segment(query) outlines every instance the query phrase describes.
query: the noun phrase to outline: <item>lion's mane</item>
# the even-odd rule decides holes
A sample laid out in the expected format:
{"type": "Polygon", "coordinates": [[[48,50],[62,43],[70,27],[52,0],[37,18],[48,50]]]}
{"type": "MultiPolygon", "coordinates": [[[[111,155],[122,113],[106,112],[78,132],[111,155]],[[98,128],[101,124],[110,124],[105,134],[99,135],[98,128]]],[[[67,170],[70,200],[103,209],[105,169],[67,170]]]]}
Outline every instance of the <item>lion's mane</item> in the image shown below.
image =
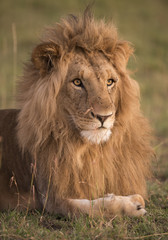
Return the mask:
{"type": "Polygon", "coordinates": [[[112,192],[116,194],[124,195],[138,193],[144,196],[146,195],[146,178],[150,175],[149,164],[152,153],[152,149],[150,145],[151,133],[147,120],[143,116],[140,110],[139,97],[139,88],[137,83],[130,77],[126,67],[129,56],[133,53],[133,49],[129,43],[118,39],[117,32],[114,25],[103,21],[95,21],[93,17],[85,11],[84,16],[78,17],[71,15],[67,18],[62,19],[62,21],[51,28],[46,29],[41,42],[41,48],[33,52],[32,57],[32,61],[26,66],[23,78],[18,85],[18,102],[21,110],[18,116],[17,136],[19,141],[19,145],[23,152],[29,152],[34,160],[34,164],[37,169],[37,182],[46,193],[49,189],[49,197],[54,201],[55,197],[62,198],[89,198],[101,196],[106,193],[112,192]],[[122,80],[118,87],[118,105],[116,115],[116,119],[110,139],[105,143],[97,145],[86,143],[79,137],[75,131],[70,128],[70,124],[65,119],[60,104],[59,98],[67,70],[67,65],[72,53],[77,47],[90,53],[97,51],[102,52],[111,62],[122,80]],[[46,60],[48,56],[53,60],[55,70],[48,72],[46,68],[46,60]],[[80,166],[79,157],[83,163],[82,167],[80,166]],[[59,48],[54,48],[52,43],[56,44],[59,48]],[[43,44],[48,44],[44,51],[43,44]],[[48,182],[51,184],[48,189],[48,182]]]}

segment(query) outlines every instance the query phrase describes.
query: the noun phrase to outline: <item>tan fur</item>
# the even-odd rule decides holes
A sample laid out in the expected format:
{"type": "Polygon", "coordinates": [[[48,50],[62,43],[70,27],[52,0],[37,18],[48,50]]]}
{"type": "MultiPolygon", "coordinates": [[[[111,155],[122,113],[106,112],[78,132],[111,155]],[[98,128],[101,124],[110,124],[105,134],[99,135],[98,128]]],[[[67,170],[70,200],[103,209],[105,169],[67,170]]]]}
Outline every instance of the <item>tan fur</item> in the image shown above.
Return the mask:
{"type": "MultiPolygon", "coordinates": [[[[2,170],[7,166],[9,174],[5,174],[8,180],[14,171],[21,192],[30,191],[31,173],[32,165],[35,169],[35,178],[34,183],[39,204],[46,208],[50,212],[66,214],[73,211],[74,207],[65,199],[93,199],[102,197],[109,192],[119,195],[140,194],[144,197],[146,196],[146,179],[150,174],[149,167],[150,159],[153,153],[150,144],[150,129],[146,120],[141,113],[139,103],[139,85],[130,77],[126,68],[127,62],[133,50],[129,43],[118,39],[116,29],[112,24],[94,20],[86,10],[84,16],[78,17],[70,16],[46,31],[41,43],[34,50],[32,54],[32,61],[26,67],[24,75],[18,86],[18,102],[21,110],[12,112],[17,129],[13,136],[14,145],[17,149],[16,157],[6,152],[12,148],[12,144],[8,146],[2,156],[2,170]],[[100,115],[106,116],[112,114],[104,124],[110,126],[111,135],[103,140],[95,134],[99,122],[95,116],[100,115]],[[19,174],[17,167],[9,164],[14,160],[20,169],[28,170],[30,176],[25,190],[22,184],[23,176],[19,174]],[[96,140],[100,140],[99,144],[91,142],[80,134],[83,129],[88,130],[96,140]],[[72,84],[72,80],[77,77],[83,79],[86,90],[82,90],[72,84]],[[107,89],[106,82],[110,77],[116,80],[113,87],[107,89]],[[89,131],[93,126],[93,132],[89,131]]],[[[4,138],[10,138],[10,126],[1,127],[0,135],[4,138]]],[[[1,118],[1,126],[7,120],[1,118]]]]}

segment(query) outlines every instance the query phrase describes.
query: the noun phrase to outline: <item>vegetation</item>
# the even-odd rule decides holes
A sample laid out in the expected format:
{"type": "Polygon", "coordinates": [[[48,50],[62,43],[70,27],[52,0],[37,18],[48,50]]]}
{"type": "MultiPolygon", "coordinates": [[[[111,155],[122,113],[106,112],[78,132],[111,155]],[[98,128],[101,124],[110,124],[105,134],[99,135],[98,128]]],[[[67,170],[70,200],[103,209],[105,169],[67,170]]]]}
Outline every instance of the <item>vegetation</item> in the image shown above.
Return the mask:
{"type": "Polygon", "coordinates": [[[37,212],[31,212],[26,217],[25,213],[19,213],[15,211],[4,213],[0,213],[0,239],[9,239],[14,240],[25,239],[38,240],[55,239],[68,240],[86,239],[91,240],[96,239],[100,240],[113,239],[117,240],[126,239],[139,239],[156,240],[160,239],[164,240],[168,239],[168,203],[166,194],[168,191],[168,181],[161,184],[157,182],[150,184],[150,196],[147,205],[148,215],[141,218],[133,218],[125,217],[123,218],[115,217],[111,219],[105,219],[101,218],[97,220],[82,216],[78,219],[72,220],[64,219],[46,214],[43,216],[37,212]]]}
{"type": "MultiPolygon", "coordinates": [[[[139,83],[141,88],[141,97],[142,109],[151,122],[156,138],[154,142],[154,147],[156,151],[157,159],[153,164],[153,170],[156,178],[152,181],[148,183],[149,193],[149,198],[147,202],[147,208],[148,214],[142,218],[130,218],[126,217],[122,218],[116,217],[112,219],[98,219],[96,220],[81,216],[81,219],[71,220],[59,218],[45,214],[41,217],[41,213],[36,212],[26,213],[19,213],[16,211],[0,213],[0,239],[116,239],[168,239],[168,136],[168,103],[167,99],[168,93],[168,33],[167,29],[168,17],[168,0],[129,0],[125,1],[119,0],[96,0],[93,9],[97,18],[105,17],[107,20],[116,22],[121,38],[128,40],[134,44],[136,57],[131,59],[129,63],[129,68],[134,71],[133,76],[139,83]]],[[[73,13],[77,14],[83,10],[89,1],[70,0],[68,1],[64,0],[58,1],[50,0],[46,1],[42,0],[1,0],[0,9],[0,104],[0,108],[6,108],[15,107],[14,99],[16,82],[22,74],[23,68],[23,62],[29,60],[32,47],[37,43],[44,26],[52,24],[58,21],[59,17],[68,13],[73,13]]]]}

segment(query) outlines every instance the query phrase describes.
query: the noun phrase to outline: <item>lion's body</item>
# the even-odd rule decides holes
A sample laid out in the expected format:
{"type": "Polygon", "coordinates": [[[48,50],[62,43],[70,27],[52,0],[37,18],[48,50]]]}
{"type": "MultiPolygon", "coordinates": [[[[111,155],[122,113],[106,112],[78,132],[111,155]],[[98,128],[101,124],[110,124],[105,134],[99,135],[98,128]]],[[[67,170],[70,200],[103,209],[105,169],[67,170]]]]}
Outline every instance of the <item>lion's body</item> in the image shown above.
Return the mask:
{"type": "Polygon", "coordinates": [[[32,174],[30,168],[30,164],[31,160],[29,154],[24,153],[23,156],[19,148],[16,133],[17,119],[19,110],[9,109],[11,110],[0,110],[0,136],[3,138],[0,144],[0,148],[3,149],[1,158],[0,159],[0,210],[8,209],[9,208],[13,209],[19,204],[25,207],[27,205],[30,194],[31,182],[32,174]]]}
{"type": "Polygon", "coordinates": [[[12,204],[8,200],[8,204],[11,209],[17,205],[18,197],[17,192],[21,197],[21,204],[26,205],[27,201],[23,202],[23,197],[30,193],[32,199],[36,198],[35,208],[45,207],[47,211],[66,214],[77,206],[78,202],[69,203],[66,199],[93,199],[103,197],[107,192],[121,195],[140,194],[146,197],[146,178],[150,175],[149,164],[152,153],[150,145],[150,129],[146,120],[141,114],[139,106],[139,91],[137,83],[129,77],[126,66],[129,55],[132,51],[127,43],[118,41],[115,28],[102,22],[97,24],[86,13],[83,18],[71,17],[48,31],[43,43],[36,48],[32,55],[32,62],[26,68],[24,76],[19,85],[18,94],[19,105],[21,110],[10,110],[2,111],[0,117],[0,135],[3,139],[2,148],[2,157],[0,173],[1,180],[0,185],[0,209],[6,208],[4,202],[11,198],[15,199],[12,204]],[[105,80],[109,78],[107,86],[105,80]]]}

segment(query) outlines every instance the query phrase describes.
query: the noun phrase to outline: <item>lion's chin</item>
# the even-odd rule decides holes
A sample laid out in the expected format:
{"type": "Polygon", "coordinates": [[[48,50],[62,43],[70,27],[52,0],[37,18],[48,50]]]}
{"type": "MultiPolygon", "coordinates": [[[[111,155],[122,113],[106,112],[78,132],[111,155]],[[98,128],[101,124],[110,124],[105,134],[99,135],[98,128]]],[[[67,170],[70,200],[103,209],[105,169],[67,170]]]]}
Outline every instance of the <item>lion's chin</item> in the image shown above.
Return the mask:
{"type": "Polygon", "coordinates": [[[99,143],[108,141],[109,138],[111,134],[111,130],[110,129],[100,128],[102,129],[92,130],[82,130],[81,132],[81,136],[86,139],[90,142],[94,144],[101,144],[99,143]]]}

